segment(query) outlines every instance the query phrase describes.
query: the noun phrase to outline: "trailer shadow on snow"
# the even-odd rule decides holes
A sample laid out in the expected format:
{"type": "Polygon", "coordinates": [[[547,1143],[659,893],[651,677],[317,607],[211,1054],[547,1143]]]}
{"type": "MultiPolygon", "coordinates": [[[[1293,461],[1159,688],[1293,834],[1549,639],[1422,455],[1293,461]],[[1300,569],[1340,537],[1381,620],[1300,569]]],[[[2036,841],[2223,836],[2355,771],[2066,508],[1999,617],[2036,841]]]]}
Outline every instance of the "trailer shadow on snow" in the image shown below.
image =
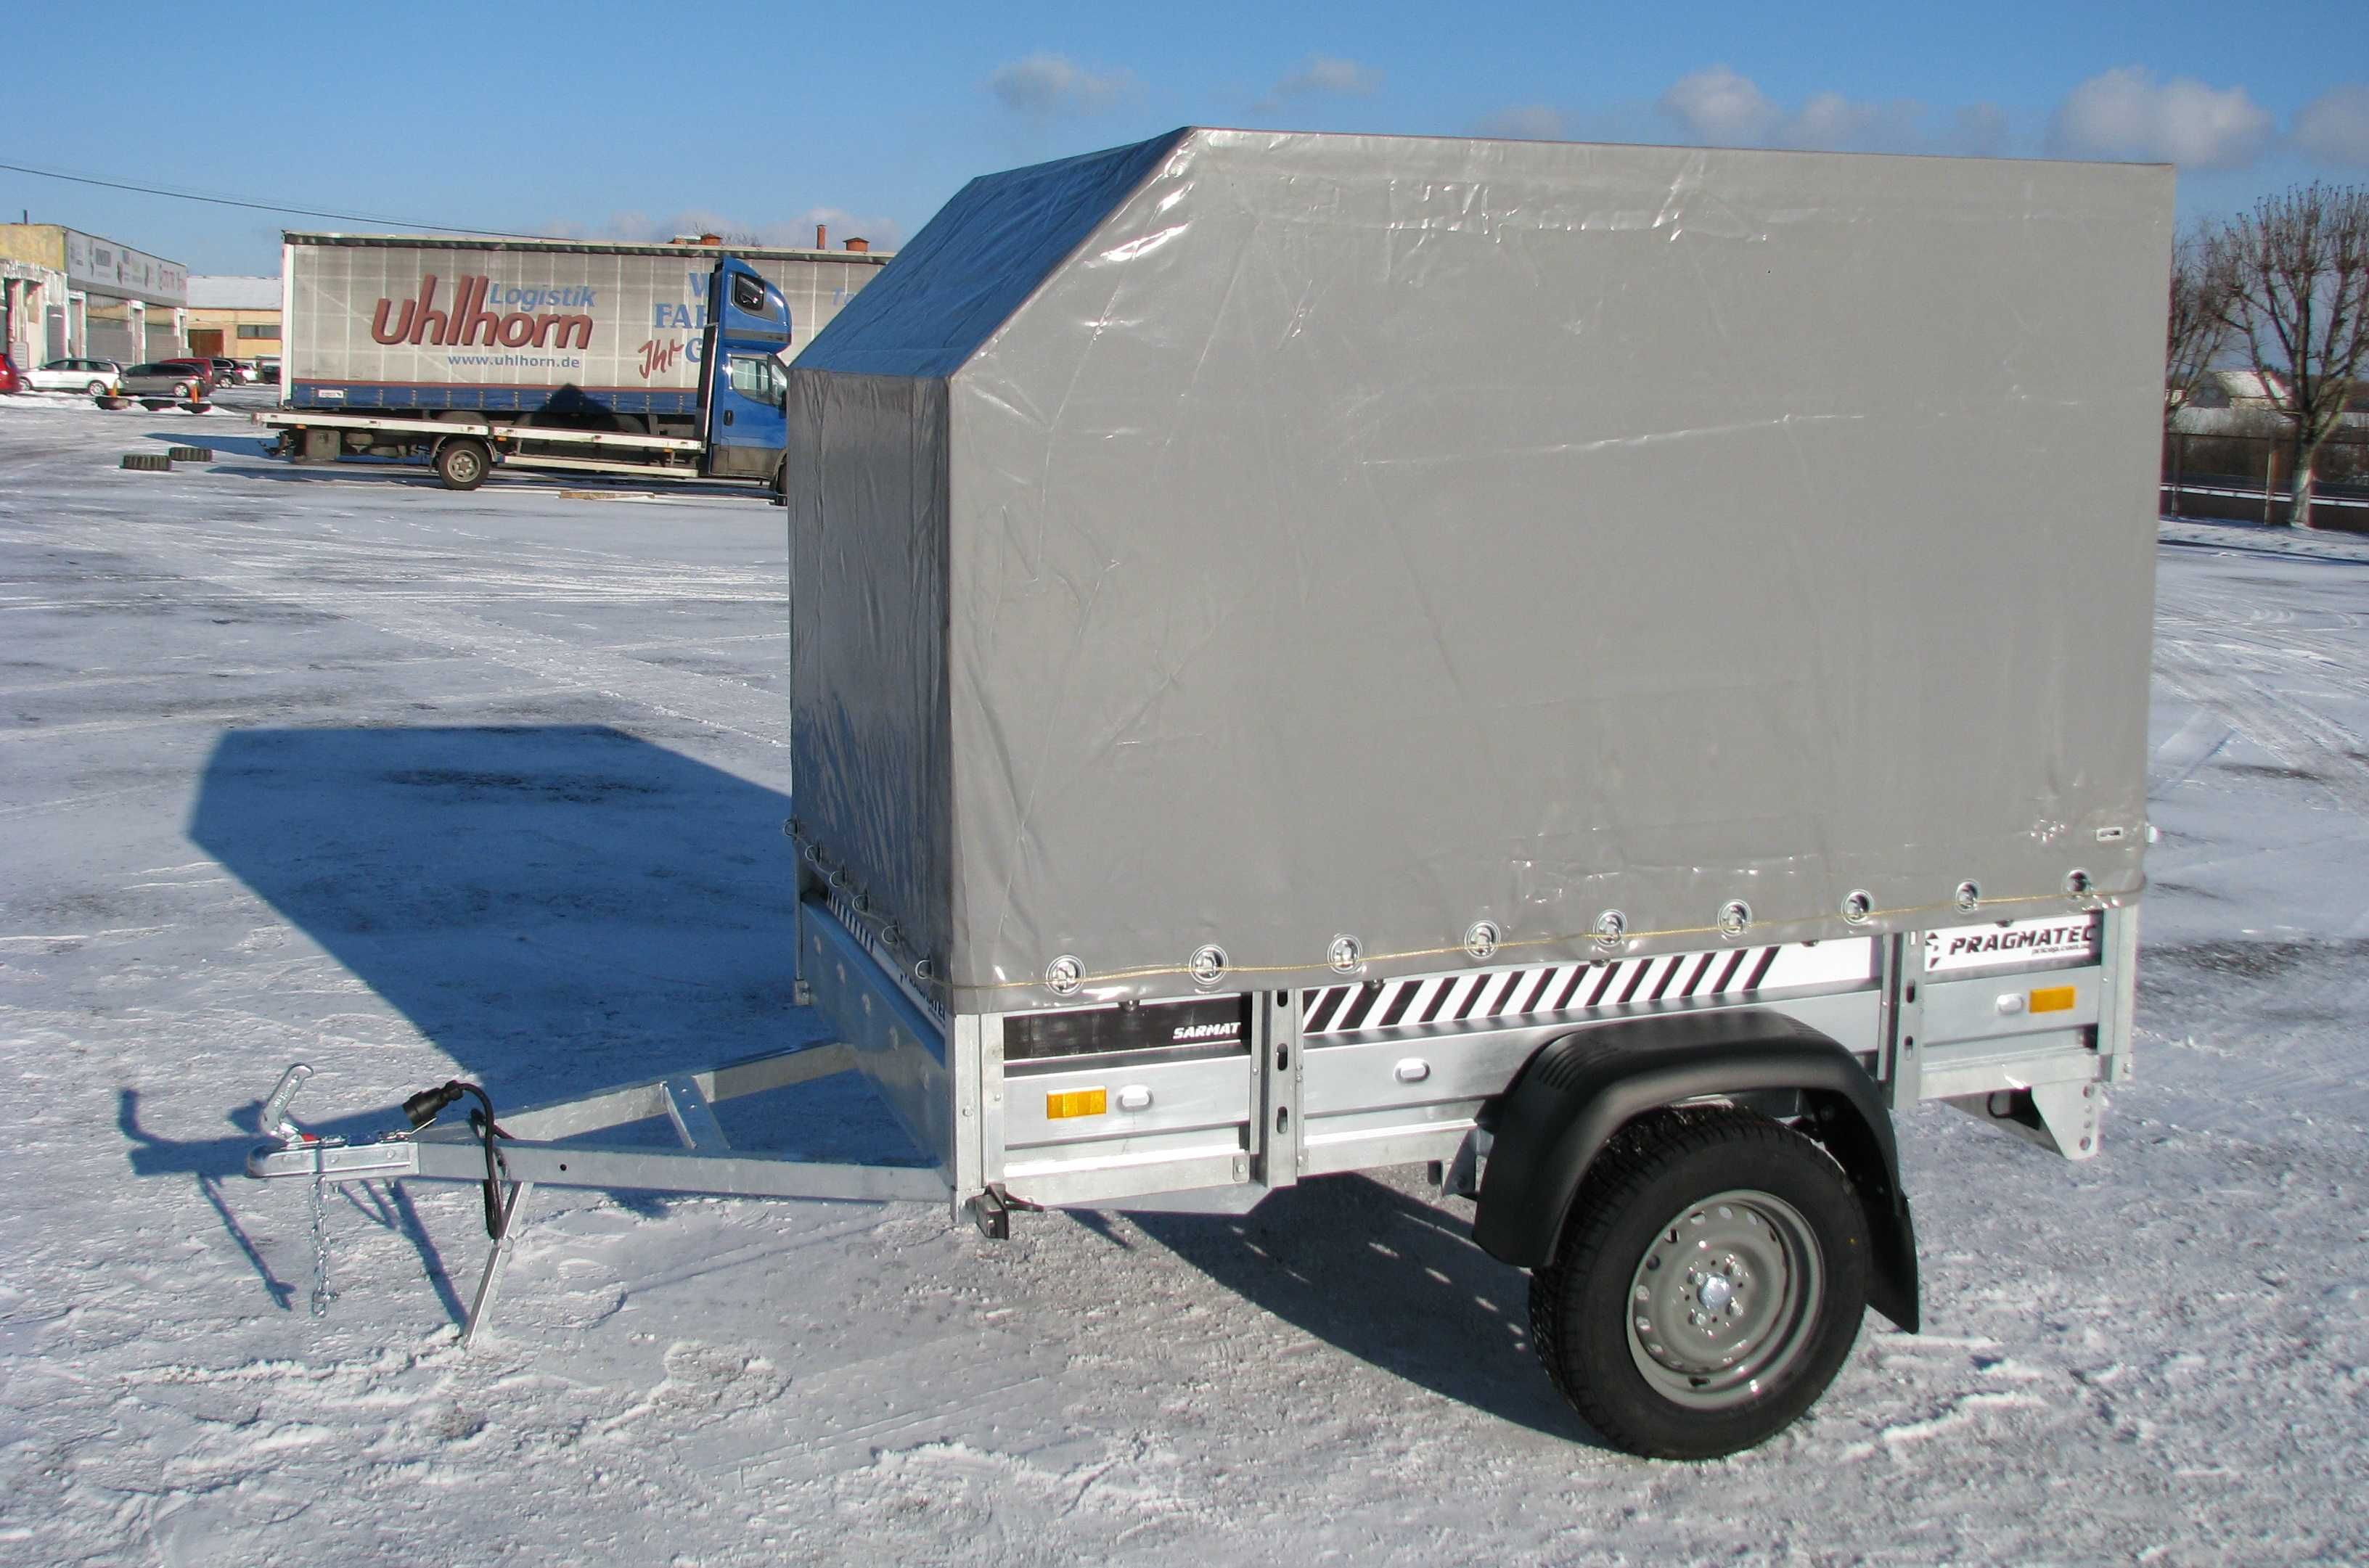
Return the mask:
{"type": "MultiPolygon", "coordinates": [[[[793,1005],[791,948],[796,890],[789,846],[780,832],[788,796],[604,726],[275,728],[225,734],[204,769],[189,837],[397,1012],[463,1075],[478,1079],[509,1107],[783,1047],[817,1035],[816,1019],[793,1005]]],[[[313,1059],[326,1083],[383,1075],[389,1047],[325,1038],[313,1059]]]]}
{"type": "MultiPolygon", "coordinates": [[[[1235,1217],[1146,1213],[1128,1216],[1146,1235],[1228,1289],[1306,1333],[1399,1378],[1508,1423],[1563,1439],[1606,1448],[1552,1390],[1531,1351],[1528,1316],[1528,1275],[1489,1257],[1470,1239],[1469,1227],[1447,1211],[1368,1176],[1351,1174],[1320,1178],[1280,1190],[1249,1215],[1235,1217]]],[[[1117,1239],[1097,1217],[1080,1216],[1085,1222],[1117,1239]]]]}
{"type": "MultiPolygon", "coordinates": [[[[320,1132],[364,1138],[399,1120],[392,1098],[452,1074],[483,1082],[503,1108],[770,1050],[818,1036],[819,1019],[792,1003],[795,872],[781,829],[789,797],[611,727],[555,727],[270,728],[225,734],[205,768],[188,836],[413,1025],[433,1050],[324,1035],[312,1052],[315,1104],[386,1093],[388,1104],[306,1125],[320,1132]],[[388,1082],[394,1060],[419,1070],[420,1083],[388,1082]]],[[[1569,1437],[1585,1431],[1546,1386],[1527,1352],[1526,1276],[1482,1254],[1450,1214],[1366,1177],[1341,1176],[1285,1189],[1250,1217],[1137,1215],[1141,1232],[1230,1290],[1316,1337],[1421,1386],[1526,1427],[1569,1437]]],[[[716,1107],[736,1146],[788,1150],[810,1159],[918,1158],[881,1102],[852,1074],[716,1107]]],[[[139,1092],[123,1090],[118,1119],[136,1173],[193,1175],[279,1305],[293,1295],[246,1239],[220,1190],[258,1135],[257,1101],[230,1112],[231,1136],[176,1143],[144,1128],[139,1092]]],[[[464,1316],[441,1258],[399,1185],[372,1185],[356,1209],[412,1241],[454,1321],[464,1316]]],[[[256,1062],[258,1091],[286,1064],[256,1062]]],[[[662,1120],[640,1128],[655,1143],[673,1141],[662,1120]]],[[[1077,1219],[1116,1240],[1121,1233],[1098,1215],[1077,1219]]]]}
{"type": "MultiPolygon", "coordinates": [[[[619,731],[600,727],[372,727],[236,730],[222,738],[203,773],[188,834],[294,928],[394,1007],[439,1054],[422,1067],[419,1049],[324,1035],[304,1054],[321,1074],[311,1105],[424,1086],[390,1081],[391,1060],[483,1082],[505,1108],[778,1047],[816,1033],[811,1016],[792,1007],[788,949],[795,887],[780,826],[787,797],[619,731]]],[[[902,1148],[901,1135],[860,1084],[805,1085],[795,1105],[759,1096],[719,1108],[734,1139],[752,1147],[798,1142],[810,1158],[841,1158],[850,1143],[902,1148]]],[[[172,1141],[143,1127],[140,1092],[120,1091],[118,1122],[137,1175],[190,1174],[280,1306],[291,1296],[245,1234],[221,1192],[259,1135],[259,1098],[230,1110],[223,1138],[172,1141]]],[[[370,1184],[365,1216],[409,1236],[455,1320],[464,1315],[442,1265],[401,1186],[370,1184]]],[[[392,1102],[354,1115],[302,1115],[313,1131],[359,1139],[401,1123],[392,1102]]],[[[608,1135],[672,1141],[661,1124],[608,1135]]],[[[258,1091],[286,1063],[257,1061],[258,1091]]],[[[631,1207],[661,1212],[665,1200],[647,1196],[631,1207]]]]}

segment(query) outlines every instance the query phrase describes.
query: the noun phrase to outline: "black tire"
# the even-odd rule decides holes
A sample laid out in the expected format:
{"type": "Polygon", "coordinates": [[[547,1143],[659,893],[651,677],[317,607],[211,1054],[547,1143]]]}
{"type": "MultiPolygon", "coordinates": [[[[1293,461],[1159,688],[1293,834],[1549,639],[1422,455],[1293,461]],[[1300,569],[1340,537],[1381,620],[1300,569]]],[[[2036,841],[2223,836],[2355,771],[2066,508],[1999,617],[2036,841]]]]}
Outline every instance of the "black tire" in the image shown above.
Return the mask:
{"type": "Polygon", "coordinates": [[[445,440],[435,452],[434,467],[446,487],[463,491],[473,490],[482,485],[492,465],[491,454],[485,442],[475,438],[461,437],[445,440]]]}
{"type": "Polygon", "coordinates": [[[86,395],[94,398],[105,395],[109,390],[106,382],[94,380],[86,386],[86,395]]]}
{"type": "Polygon", "coordinates": [[[120,460],[120,467],[127,470],[148,472],[168,472],[171,467],[171,459],[166,455],[150,452],[126,453],[120,460]]]}
{"type": "Polygon", "coordinates": [[[198,462],[212,461],[214,456],[213,451],[208,448],[177,445],[168,448],[167,456],[174,462],[198,462]]]}
{"type": "Polygon", "coordinates": [[[1596,1162],[1578,1193],[1552,1264],[1532,1275],[1529,1303],[1533,1344],[1557,1389],[1597,1432],[1615,1446],[1642,1457],[1696,1460],[1723,1457],[1761,1444],[1794,1421],[1823,1393],[1850,1352],[1866,1309],[1869,1246],[1862,1210],[1844,1173],[1816,1142],[1786,1126],[1745,1112],[1671,1112],[1631,1124],[1596,1162]],[[1724,1239],[1715,1253],[1690,1237],[1690,1225],[1724,1239]],[[1694,1262],[1710,1264],[1697,1283],[1694,1262]]]}
{"type": "Polygon", "coordinates": [[[174,398],[177,401],[187,402],[195,400],[198,395],[195,383],[188,382],[178,382],[174,386],[174,398]]]}
{"type": "Polygon", "coordinates": [[[776,467],[772,485],[772,501],[774,506],[786,508],[788,504],[788,476],[786,457],[776,467]]]}

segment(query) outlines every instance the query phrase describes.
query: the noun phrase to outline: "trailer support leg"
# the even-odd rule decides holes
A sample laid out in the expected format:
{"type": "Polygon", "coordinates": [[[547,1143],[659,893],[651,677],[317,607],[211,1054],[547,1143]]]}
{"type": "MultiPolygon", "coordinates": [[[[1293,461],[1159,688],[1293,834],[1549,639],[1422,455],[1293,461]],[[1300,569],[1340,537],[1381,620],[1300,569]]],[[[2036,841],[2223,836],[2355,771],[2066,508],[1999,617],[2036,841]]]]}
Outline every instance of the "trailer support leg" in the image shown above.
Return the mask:
{"type": "Polygon", "coordinates": [[[504,1206],[500,1236],[496,1238],[476,1290],[461,1340],[464,1346],[474,1346],[488,1321],[512,1256],[522,1211],[534,1185],[531,1180],[511,1184],[504,1206]]]}

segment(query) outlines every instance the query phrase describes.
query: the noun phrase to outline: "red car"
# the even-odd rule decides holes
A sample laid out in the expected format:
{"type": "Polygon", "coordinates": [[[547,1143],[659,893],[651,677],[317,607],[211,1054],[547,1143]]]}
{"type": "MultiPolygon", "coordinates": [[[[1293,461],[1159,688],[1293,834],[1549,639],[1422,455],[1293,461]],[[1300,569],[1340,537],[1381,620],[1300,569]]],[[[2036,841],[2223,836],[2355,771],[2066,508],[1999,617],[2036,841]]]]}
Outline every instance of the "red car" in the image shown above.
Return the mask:
{"type": "Polygon", "coordinates": [[[159,361],[155,362],[188,371],[201,380],[200,395],[212,393],[219,379],[213,360],[204,358],[180,357],[159,361]]]}
{"type": "Polygon", "coordinates": [[[12,359],[5,350],[0,350],[0,395],[16,394],[23,389],[23,382],[12,359]]]}

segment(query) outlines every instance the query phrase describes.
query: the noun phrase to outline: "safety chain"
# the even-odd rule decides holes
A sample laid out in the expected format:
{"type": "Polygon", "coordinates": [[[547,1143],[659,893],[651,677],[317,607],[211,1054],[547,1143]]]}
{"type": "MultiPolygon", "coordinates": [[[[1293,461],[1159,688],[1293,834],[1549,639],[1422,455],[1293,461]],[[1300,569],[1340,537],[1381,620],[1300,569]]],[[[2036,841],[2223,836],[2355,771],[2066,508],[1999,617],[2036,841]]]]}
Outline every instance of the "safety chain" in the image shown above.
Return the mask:
{"type": "Polygon", "coordinates": [[[320,1146],[315,1144],[315,1173],[311,1188],[310,1213],[314,1248],[314,1273],[310,1309],[313,1317],[324,1317],[335,1297],[329,1287],[329,1256],[326,1220],[326,1163],[320,1146]]]}

